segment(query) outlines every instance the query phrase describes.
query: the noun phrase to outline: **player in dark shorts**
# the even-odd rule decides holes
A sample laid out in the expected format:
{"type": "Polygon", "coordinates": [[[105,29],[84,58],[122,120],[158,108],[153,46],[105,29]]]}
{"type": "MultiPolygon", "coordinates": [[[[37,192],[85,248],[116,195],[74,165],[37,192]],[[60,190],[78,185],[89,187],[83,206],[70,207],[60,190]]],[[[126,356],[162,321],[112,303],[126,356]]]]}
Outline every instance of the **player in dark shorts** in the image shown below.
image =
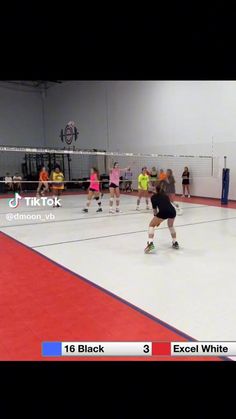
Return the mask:
{"type": "Polygon", "coordinates": [[[176,232],[174,228],[174,222],[176,215],[176,211],[169,198],[165,193],[162,188],[161,184],[156,186],[156,193],[152,195],[151,199],[153,210],[154,216],[149,225],[148,236],[148,240],[147,245],[144,251],[145,253],[149,253],[155,249],[153,242],[154,234],[154,229],[160,225],[164,220],[167,220],[168,227],[172,238],[172,247],[178,250],[179,246],[176,240],[176,232]]]}
{"type": "Polygon", "coordinates": [[[190,198],[189,180],[190,174],[187,166],[186,168],[185,166],[184,171],[182,175],[182,181],[183,193],[182,197],[185,197],[185,191],[187,188],[188,198],[190,198]]]}

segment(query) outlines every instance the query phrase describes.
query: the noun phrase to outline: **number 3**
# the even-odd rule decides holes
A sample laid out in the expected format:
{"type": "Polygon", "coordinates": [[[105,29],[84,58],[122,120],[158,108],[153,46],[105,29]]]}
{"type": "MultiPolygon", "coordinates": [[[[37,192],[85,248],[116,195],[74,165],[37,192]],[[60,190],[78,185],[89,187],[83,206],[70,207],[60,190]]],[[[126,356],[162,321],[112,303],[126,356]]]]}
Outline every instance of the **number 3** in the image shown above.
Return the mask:
{"type": "Polygon", "coordinates": [[[149,345],[144,345],[143,353],[144,351],[144,353],[148,353],[149,351],[149,345]]]}

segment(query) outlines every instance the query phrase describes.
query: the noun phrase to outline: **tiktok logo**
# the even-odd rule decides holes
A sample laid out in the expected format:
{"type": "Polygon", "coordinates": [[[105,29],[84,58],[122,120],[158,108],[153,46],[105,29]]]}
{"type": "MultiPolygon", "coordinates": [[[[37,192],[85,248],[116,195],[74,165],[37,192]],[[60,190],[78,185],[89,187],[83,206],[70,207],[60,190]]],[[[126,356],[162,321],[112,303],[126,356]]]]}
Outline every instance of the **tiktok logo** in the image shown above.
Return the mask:
{"type": "Polygon", "coordinates": [[[22,198],[18,193],[15,193],[15,197],[14,198],[9,200],[9,206],[12,208],[17,208],[19,205],[19,203],[22,198]]]}

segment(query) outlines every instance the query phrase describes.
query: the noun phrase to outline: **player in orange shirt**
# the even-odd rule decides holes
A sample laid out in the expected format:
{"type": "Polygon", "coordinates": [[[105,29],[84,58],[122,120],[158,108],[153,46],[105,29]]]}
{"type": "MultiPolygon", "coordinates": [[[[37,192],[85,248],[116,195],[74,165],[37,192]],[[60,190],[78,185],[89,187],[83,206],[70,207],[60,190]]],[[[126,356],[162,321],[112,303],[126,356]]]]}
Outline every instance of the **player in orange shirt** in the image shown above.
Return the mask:
{"type": "Polygon", "coordinates": [[[45,167],[46,166],[43,166],[40,172],[39,177],[39,182],[37,190],[37,196],[44,195],[44,193],[49,191],[48,182],[49,178],[48,173],[45,167]]]}
{"type": "Polygon", "coordinates": [[[161,181],[165,180],[167,176],[163,169],[160,169],[159,177],[159,181],[161,181]]]}

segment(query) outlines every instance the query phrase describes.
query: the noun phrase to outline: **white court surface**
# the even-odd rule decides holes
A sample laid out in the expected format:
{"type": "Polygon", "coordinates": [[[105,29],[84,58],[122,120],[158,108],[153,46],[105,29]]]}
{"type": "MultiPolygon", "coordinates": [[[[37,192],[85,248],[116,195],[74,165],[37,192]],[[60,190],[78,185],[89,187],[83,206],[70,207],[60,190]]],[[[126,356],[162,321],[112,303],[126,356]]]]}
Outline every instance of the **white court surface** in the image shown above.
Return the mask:
{"type": "Polygon", "coordinates": [[[180,204],[184,210],[183,216],[176,216],[177,239],[180,245],[180,250],[172,249],[170,235],[165,222],[155,233],[156,253],[145,255],[143,250],[146,245],[148,224],[152,217],[152,211],[146,211],[144,201],[140,206],[144,210],[136,212],[136,196],[121,195],[121,214],[109,215],[108,210],[108,194],[103,197],[103,213],[96,214],[97,205],[94,200],[88,214],[83,214],[82,209],[86,201],[86,195],[69,195],[63,197],[62,208],[48,209],[42,208],[38,209],[26,207],[23,203],[15,210],[8,208],[8,199],[0,199],[0,230],[74,272],[99,285],[199,341],[209,340],[224,341],[236,339],[236,280],[235,265],[236,233],[236,210],[232,209],[195,204],[190,202],[180,204]],[[14,219],[10,222],[5,218],[8,213],[28,216],[26,220],[14,219]],[[45,214],[55,215],[55,220],[44,220],[45,214]],[[40,215],[42,220],[29,220],[30,215],[40,215]]]}

